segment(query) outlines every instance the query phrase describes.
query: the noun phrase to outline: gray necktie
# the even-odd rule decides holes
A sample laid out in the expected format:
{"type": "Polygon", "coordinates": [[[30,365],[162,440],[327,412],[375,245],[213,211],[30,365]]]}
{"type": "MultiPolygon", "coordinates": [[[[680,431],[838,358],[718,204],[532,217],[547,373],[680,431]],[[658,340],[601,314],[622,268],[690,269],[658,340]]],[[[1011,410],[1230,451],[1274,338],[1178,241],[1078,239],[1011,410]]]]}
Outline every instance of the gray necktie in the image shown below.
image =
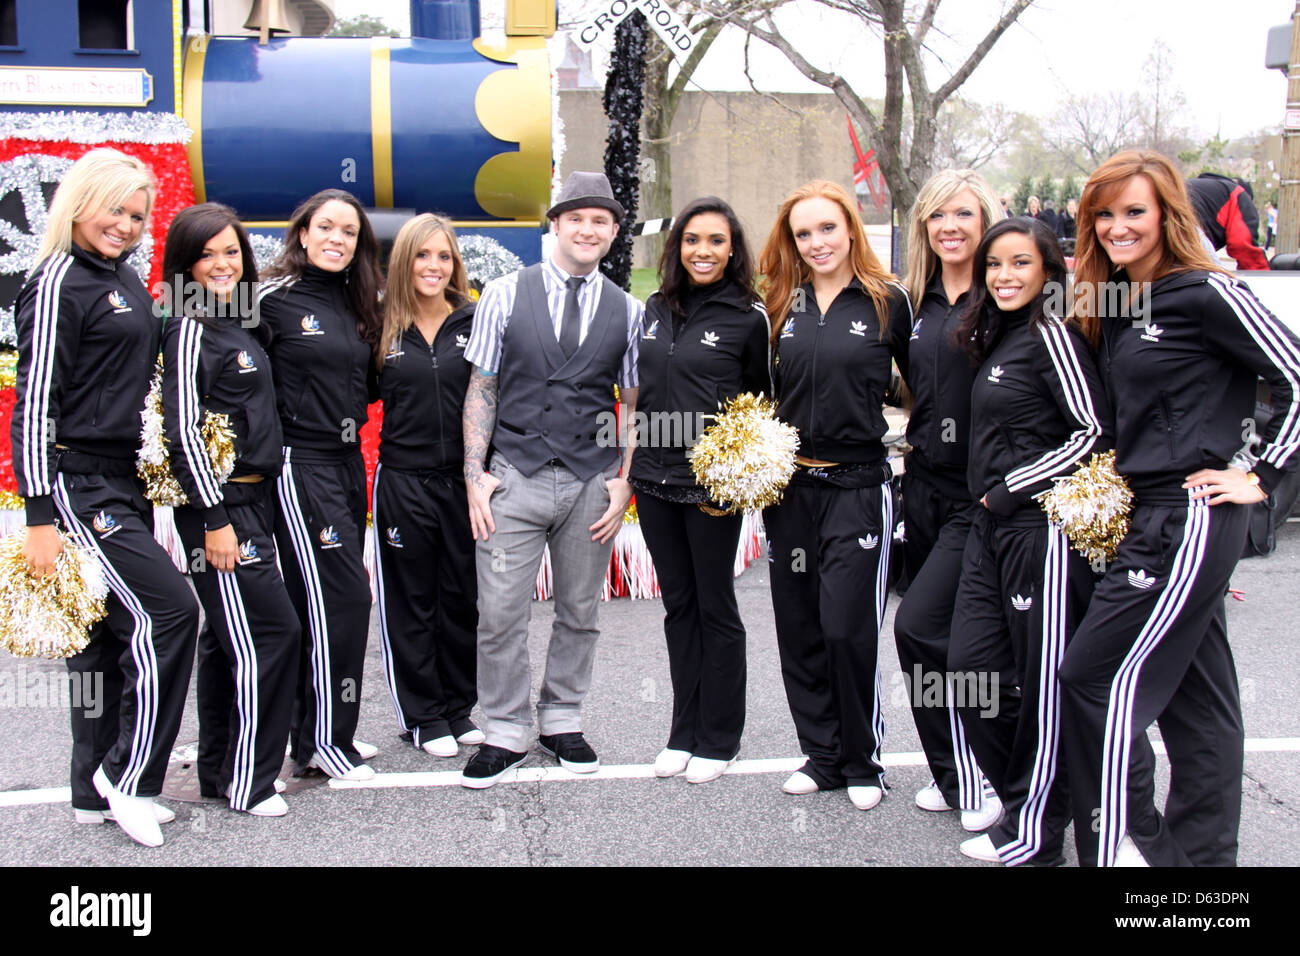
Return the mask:
{"type": "Polygon", "coordinates": [[[580,289],[585,281],[584,277],[568,277],[566,281],[566,293],[559,337],[559,346],[567,359],[578,349],[580,333],[581,319],[578,295],[580,289]]]}

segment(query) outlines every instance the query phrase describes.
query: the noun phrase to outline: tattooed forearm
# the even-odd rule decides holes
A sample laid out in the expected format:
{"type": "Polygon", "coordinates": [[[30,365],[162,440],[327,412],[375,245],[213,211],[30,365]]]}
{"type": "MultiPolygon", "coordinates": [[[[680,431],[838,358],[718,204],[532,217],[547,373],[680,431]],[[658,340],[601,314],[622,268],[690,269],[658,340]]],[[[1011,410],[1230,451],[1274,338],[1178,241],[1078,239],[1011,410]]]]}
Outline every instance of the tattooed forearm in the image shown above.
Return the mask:
{"type": "Polygon", "coordinates": [[[463,413],[464,475],[467,481],[478,484],[485,472],[487,449],[496,423],[498,399],[498,377],[474,367],[471,372],[463,413]]]}

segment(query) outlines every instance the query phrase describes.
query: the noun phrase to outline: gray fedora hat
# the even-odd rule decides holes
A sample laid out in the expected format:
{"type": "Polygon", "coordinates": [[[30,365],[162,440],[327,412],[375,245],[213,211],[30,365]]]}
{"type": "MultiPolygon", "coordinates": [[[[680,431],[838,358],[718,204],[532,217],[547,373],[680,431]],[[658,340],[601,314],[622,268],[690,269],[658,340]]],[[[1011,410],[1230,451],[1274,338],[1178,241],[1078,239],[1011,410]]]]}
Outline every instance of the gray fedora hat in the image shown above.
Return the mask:
{"type": "Polygon", "coordinates": [[[608,209],[621,221],[625,216],[625,211],[622,205],[614,198],[611,186],[605,174],[600,172],[576,171],[568,175],[556,202],[546,214],[548,219],[552,219],[571,209],[597,207],[608,209]]]}

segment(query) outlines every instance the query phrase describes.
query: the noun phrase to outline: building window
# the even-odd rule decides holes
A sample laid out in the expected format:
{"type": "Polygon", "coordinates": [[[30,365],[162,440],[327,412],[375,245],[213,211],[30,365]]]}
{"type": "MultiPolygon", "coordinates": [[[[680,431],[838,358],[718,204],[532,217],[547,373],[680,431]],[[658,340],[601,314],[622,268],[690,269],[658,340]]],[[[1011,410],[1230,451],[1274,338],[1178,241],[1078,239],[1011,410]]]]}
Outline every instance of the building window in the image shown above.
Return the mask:
{"type": "Polygon", "coordinates": [[[115,50],[130,50],[134,48],[131,0],[78,0],[79,32],[79,44],[82,49],[115,50]]]}
{"type": "Polygon", "coordinates": [[[0,0],[0,46],[18,46],[16,19],[16,6],[17,0],[0,0]]]}

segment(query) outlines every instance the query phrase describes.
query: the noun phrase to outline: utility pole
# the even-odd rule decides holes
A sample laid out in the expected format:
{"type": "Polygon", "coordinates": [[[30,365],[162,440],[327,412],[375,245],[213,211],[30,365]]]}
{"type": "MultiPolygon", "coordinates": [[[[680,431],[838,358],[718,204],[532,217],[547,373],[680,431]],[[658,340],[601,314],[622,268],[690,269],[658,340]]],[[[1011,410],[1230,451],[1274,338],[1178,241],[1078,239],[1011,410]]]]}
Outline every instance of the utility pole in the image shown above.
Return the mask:
{"type": "Polygon", "coordinates": [[[1300,0],[1298,0],[1292,19],[1291,47],[1288,71],[1288,94],[1284,130],[1277,242],[1278,254],[1300,252],[1300,0]]]}

